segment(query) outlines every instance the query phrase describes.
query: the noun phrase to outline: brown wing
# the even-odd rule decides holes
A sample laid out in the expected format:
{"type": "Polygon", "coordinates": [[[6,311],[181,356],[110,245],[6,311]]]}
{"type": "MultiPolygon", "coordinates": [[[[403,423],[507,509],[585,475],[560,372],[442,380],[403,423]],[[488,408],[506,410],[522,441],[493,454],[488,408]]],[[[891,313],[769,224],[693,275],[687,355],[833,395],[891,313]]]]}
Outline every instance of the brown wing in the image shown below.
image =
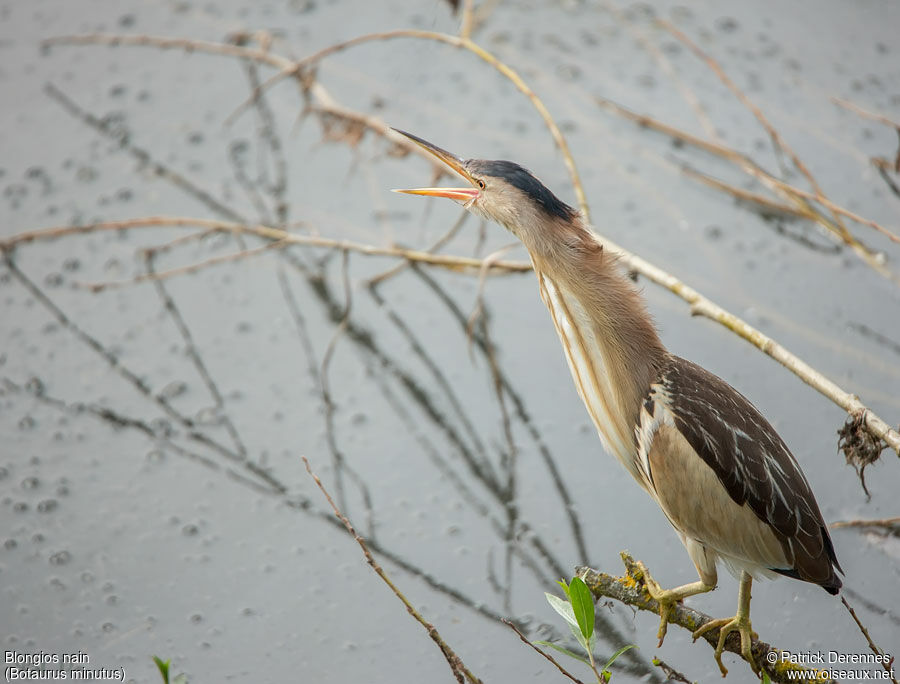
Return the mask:
{"type": "Polygon", "coordinates": [[[671,354],[660,375],[677,427],[700,457],[710,466],[733,500],[739,505],[747,504],[759,518],[774,531],[792,568],[770,568],[782,574],[820,585],[835,595],[843,584],[834,569],[843,572],[837,560],[831,539],[811,489],[797,462],[775,430],[746,398],[721,379],[697,365],[671,354]]]}

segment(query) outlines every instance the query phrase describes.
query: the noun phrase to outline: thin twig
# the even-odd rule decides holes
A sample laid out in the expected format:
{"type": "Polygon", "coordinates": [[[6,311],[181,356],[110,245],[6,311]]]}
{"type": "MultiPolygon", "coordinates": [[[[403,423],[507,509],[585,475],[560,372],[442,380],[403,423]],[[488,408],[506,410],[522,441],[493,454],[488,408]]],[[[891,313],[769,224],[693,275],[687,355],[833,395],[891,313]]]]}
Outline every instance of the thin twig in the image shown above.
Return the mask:
{"type": "Polygon", "coordinates": [[[875,644],[870,635],[867,628],[861,622],[855,611],[850,605],[844,596],[841,596],[841,601],[851,616],[866,640],[868,645],[873,653],[883,659],[880,663],[894,684],[898,684],[897,680],[892,676],[893,672],[891,665],[895,662],[895,656],[888,658],[886,652],[875,644]]]}
{"type": "Polygon", "coordinates": [[[540,649],[527,638],[518,628],[513,622],[507,619],[503,619],[502,622],[512,629],[518,636],[520,640],[553,664],[562,674],[576,684],[585,684],[580,680],[566,670],[553,656],[540,649]]]}
{"type": "Polygon", "coordinates": [[[846,99],[838,97],[832,97],[831,99],[834,103],[851,111],[865,118],[879,122],[900,131],[900,123],[889,118],[879,113],[872,112],[846,99]]]}
{"type": "Polygon", "coordinates": [[[900,242],[900,236],[896,233],[876,222],[861,216],[837,204],[825,197],[818,197],[814,194],[796,187],[779,179],[767,172],[745,155],[720,143],[707,140],[643,114],[639,114],[611,100],[595,95],[595,101],[601,106],[644,127],[652,129],[734,163],[744,171],[777,194],[793,200],[797,206],[796,213],[822,224],[824,218],[809,207],[808,203],[797,203],[797,198],[816,201],[827,208],[856,222],[873,228],[895,242],[900,242]]]}
{"type": "Polygon", "coordinates": [[[347,531],[359,545],[363,552],[367,563],[384,582],[404,605],[409,613],[421,624],[431,638],[440,649],[458,682],[462,684],[467,681],[473,684],[481,684],[481,680],[472,674],[459,657],[443,639],[436,628],[426,620],[421,615],[387,575],[370,551],[365,541],[357,532],[349,520],[336,505],[321,481],[313,472],[309,462],[306,457],[302,457],[307,471],[314,481],[347,531]]]}
{"type": "MultiPolygon", "coordinates": [[[[462,210],[461,214],[446,233],[424,250],[425,252],[434,253],[453,240],[471,213],[466,210],[462,210]]],[[[369,287],[374,287],[380,285],[401,272],[410,266],[410,261],[404,261],[389,269],[369,279],[366,283],[369,287]]]]}
{"type": "Polygon", "coordinates": [[[666,681],[673,681],[680,682],[683,684],[693,684],[686,676],[672,667],[662,660],[655,657],[652,661],[653,664],[663,670],[663,671],[666,676],[666,681]]]}
{"type": "Polygon", "coordinates": [[[405,38],[432,40],[468,50],[493,67],[514,84],[516,88],[528,98],[540,115],[561,153],[570,176],[581,213],[589,220],[589,208],[577,168],[565,137],[542,101],[515,70],[470,39],[438,32],[408,29],[366,34],[329,46],[300,60],[290,60],[265,50],[252,49],[211,42],[143,35],[95,34],[56,37],[43,41],[44,46],[67,44],[89,44],[149,46],[165,49],[175,48],[191,52],[204,52],[256,60],[280,69],[279,73],[261,84],[252,94],[251,102],[280,79],[299,75],[330,55],[369,42],[405,38]]]}
{"type": "MultiPolygon", "coordinates": [[[[0,251],[9,251],[17,246],[35,241],[50,240],[68,236],[95,232],[114,231],[142,228],[176,227],[181,228],[200,228],[207,232],[239,233],[294,245],[301,245],[357,252],[371,256],[397,257],[412,261],[438,266],[452,270],[479,270],[484,262],[480,259],[433,254],[417,250],[376,246],[309,235],[299,235],[269,226],[248,224],[210,219],[166,216],[151,216],[120,221],[102,222],[77,226],[64,226],[25,232],[0,241],[0,251]]],[[[517,261],[496,261],[491,266],[491,270],[499,272],[526,272],[531,270],[531,262],[517,261]]]]}
{"type": "MultiPolygon", "coordinates": [[[[255,248],[245,249],[237,252],[211,258],[183,266],[161,271],[154,270],[139,274],[130,279],[112,281],[90,282],[72,282],[73,287],[89,290],[95,293],[106,290],[133,286],[145,282],[159,282],[178,276],[196,273],[209,267],[237,261],[253,257],[269,251],[280,249],[291,244],[283,240],[276,240],[255,248]]],[[[147,248],[144,253],[159,253],[156,248],[147,248]]],[[[169,249],[174,246],[171,242],[162,247],[169,249]]],[[[201,233],[186,237],[196,239],[201,233]]]]}
{"type": "MultiPolygon", "coordinates": [[[[806,177],[814,191],[816,199],[820,201],[824,198],[824,193],[810,171],[760,110],[727,74],[714,58],[697,45],[694,41],[668,21],[664,19],[658,18],[655,23],[667,31],[687,47],[702,61],[706,63],[722,82],[755,117],[768,133],[775,147],[789,156],[797,169],[806,177]]],[[[841,220],[836,215],[835,220],[846,242],[853,244],[855,240],[841,220]]]]}
{"type": "Polygon", "coordinates": [[[463,5],[463,9],[460,32],[460,37],[464,39],[470,38],[473,28],[473,20],[474,0],[464,0],[463,5]]]}
{"type": "Polygon", "coordinates": [[[834,529],[843,528],[884,528],[889,530],[896,528],[900,529],[900,517],[894,517],[883,519],[860,519],[845,521],[837,521],[830,524],[830,527],[834,529]]]}
{"type": "MultiPolygon", "coordinates": [[[[605,238],[598,238],[605,247],[617,255],[627,268],[664,287],[690,304],[692,314],[704,316],[724,326],[761,350],[846,411],[851,416],[862,415],[866,428],[875,438],[883,440],[900,456],[900,434],[864,404],[857,396],[846,391],[801,359],[743,320],[719,306],[669,273],[605,238]]],[[[266,240],[282,240],[294,244],[354,251],[370,255],[402,257],[409,260],[457,270],[482,267],[484,260],[447,256],[397,248],[382,248],[339,240],[292,234],[272,227],[184,217],[147,217],[123,221],[98,223],[81,226],[65,226],[20,233],[0,242],[0,251],[8,251],[21,244],[76,234],[162,226],[177,227],[197,227],[212,231],[233,232],[255,235],[266,240]]],[[[490,265],[492,269],[520,272],[531,270],[531,263],[498,261],[490,265]]]]}

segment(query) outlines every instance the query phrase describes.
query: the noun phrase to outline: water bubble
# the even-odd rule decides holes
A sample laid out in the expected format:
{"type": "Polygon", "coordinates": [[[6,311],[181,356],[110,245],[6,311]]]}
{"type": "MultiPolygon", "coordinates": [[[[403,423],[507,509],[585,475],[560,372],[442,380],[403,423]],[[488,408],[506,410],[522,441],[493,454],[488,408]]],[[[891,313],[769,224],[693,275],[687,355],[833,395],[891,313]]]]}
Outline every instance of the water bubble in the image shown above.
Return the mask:
{"type": "Polygon", "coordinates": [[[157,449],[153,449],[147,453],[145,457],[148,462],[153,463],[158,463],[164,461],[165,455],[163,451],[157,449]]]}
{"type": "Polygon", "coordinates": [[[95,578],[93,574],[89,571],[83,571],[80,576],[83,583],[89,584],[94,582],[95,578]]]}
{"type": "Polygon", "coordinates": [[[43,533],[37,532],[32,535],[32,542],[35,544],[39,544],[43,543],[46,539],[43,533]]]}
{"type": "Polygon", "coordinates": [[[52,577],[49,582],[50,586],[58,590],[65,590],[66,586],[63,581],[56,577],[52,577]]]}
{"type": "Polygon", "coordinates": [[[9,470],[5,467],[0,466],[0,480],[2,480],[9,476],[9,470]]]}
{"type": "Polygon", "coordinates": [[[78,258],[74,257],[70,257],[65,259],[62,266],[65,271],[72,272],[78,271],[81,267],[81,262],[78,258]]]}
{"type": "Polygon", "coordinates": [[[214,407],[208,407],[198,411],[194,418],[196,422],[201,425],[214,425],[219,423],[220,419],[217,409],[214,407]]]}
{"type": "Polygon", "coordinates": [[[22,490],[35,490],[40,486],[40,482],[38,478],[33,476],[30,476],[23,479],[21,483],[22,490]]]}
{"type": "Polygon", "coordinates": [[[36,396],[43,396],[45,389],[44,382],[37,377],[33,376],[25,383],[25,390],[36,396]]]}
{"type": "Polygon", "coordinates": [[[171,435],[173,431],[171,423],[167,419],[159,417],[154,419],[150,422],[150,426],[154,433],[164,437],[172,436],[171,435]]]}
{"type": "Polygon", "coordinates": [[[116,629],[114,624],[110,622],[107,622],[102,625],[101,629],[106,633],[110,633],[114,631],[116,629]]]}
{"type": "Polygon", "coordinates": [[[729,17],[721,17],[716,23],[718,29],[724,33],[733,33],[739,28],[739,24],[736,19],[729,17]]]}
{"type": "Polygon", "coordinates": [[[16,502],[13,506],[13,511],[16,513],[24,513],[28,511],[28,504],[25,502],[16,502]]]}
{"type": "Polygon", "coordinates": [[[109,605],[116,605],[119,603],[119,599],[117,595],[113,594],[107,596],[105,600],[106,604],[109,605]]]}
{"type": "Polygon", "coordinates": [[[190,616],[190,622],[194,624],[198,624],[202,622],[204,620],[203,619],[202,615],[198,614],[194,614],[190,616]]]}
{"type": "Polygon", "coordinates": [[[9,538],[4,543],[4,548],[8,550],[12,550],[17,548],[18,544],[15,539],[9,538]]]}
{"type": "Polygon", "coordinates": [[[167,400],[173,399],[186,393],[188,389],[188,385],[182,381],[173,381],[168,384],[160,391],[159,396],[164,399],[167,400]]]}
{"type": "Polygon", "coordinates": [[[19,429],[24,431],[33,429],[35,427],[36,423],[35,419],[31,416],[25,416],[19,420],[18,425],[19,429]]]}
{"type": "Polygon", "coordinates": [[[83,183],[87,183],[91,182],[97,178],[97,171],[93,167],[87,166],[80,166],[76,172],[76,180],[83,183]]]}
{"type": "Polygon", "coordinates": [[[71,561],[71,554],[67,550],[63,550],[53,554],[49,557],[49,561],[51,565],[60,566],[65,565],[71,561]]]}
{"type": "Polygon", "coordinates": [[[199,529],[196,525],[192,524],[186,524],[182,529],[182,533],[186,536],[193,536],[198,535],[199,529]]]}
{"type": "Polygon", "coordinates": [[[38,512],[44,513],[48,513],[54,511],[58,506],[58,502],[54,499],[46,499],[39,502],[37,506],[38,512]]]}

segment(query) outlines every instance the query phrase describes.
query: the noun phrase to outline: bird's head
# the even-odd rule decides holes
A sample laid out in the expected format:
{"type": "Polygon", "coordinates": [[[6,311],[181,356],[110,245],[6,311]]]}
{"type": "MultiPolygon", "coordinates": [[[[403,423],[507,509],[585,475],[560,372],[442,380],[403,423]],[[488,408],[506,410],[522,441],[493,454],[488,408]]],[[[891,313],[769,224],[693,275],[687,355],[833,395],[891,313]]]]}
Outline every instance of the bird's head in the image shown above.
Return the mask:
{"type": "Polygon", "coordinates": [[[395,129],[427,151],[456,173],[469,182],[469,187],[457,188],[434,187],[394,190],[401,193],[448,198],[460,203],[470,211],[504,226],[529,246],[544,241],[548,226],[564,223],[572,223],[578,220],[579,214],[575,209],[561,201],[528,170],[513,162],[501,160],[462,159],[412,134],[395,129]]]}

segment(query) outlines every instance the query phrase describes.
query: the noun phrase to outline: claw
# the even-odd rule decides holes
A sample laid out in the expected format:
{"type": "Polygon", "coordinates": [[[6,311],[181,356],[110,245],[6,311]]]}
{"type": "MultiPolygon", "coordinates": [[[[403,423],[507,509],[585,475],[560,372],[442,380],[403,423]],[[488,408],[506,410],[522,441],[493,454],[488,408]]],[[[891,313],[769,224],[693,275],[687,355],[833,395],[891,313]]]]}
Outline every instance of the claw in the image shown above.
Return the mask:
{"type": "Polygon", "coordinates": [[[721,658],[727,636],[732,632],[736,631],[740,634],[741,644],[741,655],[749,663],[758,677],[761,673],[752,655],[751,647],[754,636],[751,626],[751,622],[748,616],[739,614],[732,618],[725,618],[709,621],[693,633],[694,640],[713,629],[720,628],[720,633],[714,656],[723,677],[729,672],[722,662],[721,658]]]}
{"type": "Polygon", "coordinates": [[[658,602],[660,610],[660,623],[657,635],[658,637],[658,647],[662,647],[666,634],[670,615],[678,599],[672,591],[663,590],[657,582],[652,577],[643,562],[637,561],[637,565],[643,575],[644,583],[647,590],[651,597],[658,602]]]}

